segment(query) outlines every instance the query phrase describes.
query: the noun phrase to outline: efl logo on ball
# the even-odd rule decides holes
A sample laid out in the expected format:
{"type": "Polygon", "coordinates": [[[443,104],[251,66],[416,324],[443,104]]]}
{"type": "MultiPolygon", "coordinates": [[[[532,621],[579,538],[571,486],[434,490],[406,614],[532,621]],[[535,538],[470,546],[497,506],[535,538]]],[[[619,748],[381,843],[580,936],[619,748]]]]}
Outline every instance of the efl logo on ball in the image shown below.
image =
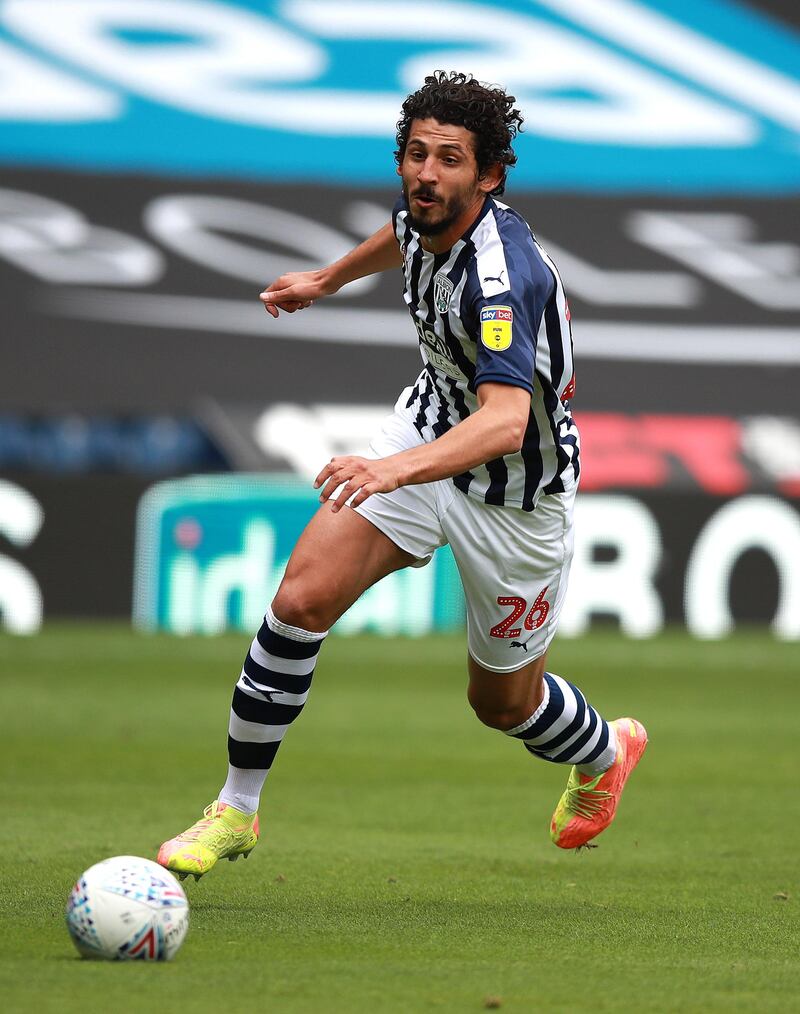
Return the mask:
{"type": "Polygon", "coordinates": [[[480,313],[481,340],[485,347],[493,351],[503,351],[511,346],[512,340],[513,310],[507,306],[490,306],[482,309],[480,313]]]}

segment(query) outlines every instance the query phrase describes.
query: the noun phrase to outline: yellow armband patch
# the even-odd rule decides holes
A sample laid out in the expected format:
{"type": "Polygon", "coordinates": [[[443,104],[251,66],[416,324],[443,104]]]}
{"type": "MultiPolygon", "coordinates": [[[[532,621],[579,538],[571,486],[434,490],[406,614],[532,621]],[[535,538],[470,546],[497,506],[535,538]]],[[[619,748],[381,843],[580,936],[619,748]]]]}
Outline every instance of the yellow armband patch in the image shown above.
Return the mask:
{"type": "Polygon", "coordinates": [[[493,351],[503,351],[510,347],[512,340],[513,312],[512,308],[507,306],[490,306],[482,309],[480,313],[481,340],[485,347],[493,351]]]}

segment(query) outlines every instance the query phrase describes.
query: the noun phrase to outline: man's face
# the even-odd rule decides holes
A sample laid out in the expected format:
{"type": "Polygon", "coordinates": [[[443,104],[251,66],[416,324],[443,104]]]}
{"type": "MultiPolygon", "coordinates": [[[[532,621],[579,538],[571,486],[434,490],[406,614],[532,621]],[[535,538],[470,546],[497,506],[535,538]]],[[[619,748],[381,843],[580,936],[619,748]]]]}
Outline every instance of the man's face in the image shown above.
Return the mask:
{"type": "Polygon", "coordinates": [[[403,190],[409,210],[410,225],[423,236],[436,236],[449,228],[493,187],[480,186],[474,148],[475,135],[464,127],[441,123],[434,118],[412,120],[408,141],[399,170],[403,183],[403,190]]]}

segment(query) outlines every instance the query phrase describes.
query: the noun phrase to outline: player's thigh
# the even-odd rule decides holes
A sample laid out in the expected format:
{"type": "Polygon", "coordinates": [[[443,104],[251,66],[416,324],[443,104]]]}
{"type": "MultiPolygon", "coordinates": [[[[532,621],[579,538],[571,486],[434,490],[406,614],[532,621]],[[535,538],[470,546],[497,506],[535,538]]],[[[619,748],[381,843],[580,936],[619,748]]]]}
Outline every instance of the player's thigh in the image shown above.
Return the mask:
{"type": "Polygon", "coordinates": [[[310,630],[327,630],[369,587],[388,574],[415,563],[415,558],[401,548],[362,515],[348,507],[334,514],[329,502],[321,507],[308,524],[294,548],[272,607],[276,616],[284,622],[310,630]]]}
{"type": "Polygon", "coordinates": [[[491,672],[507,674],[523,668],[544,655],[555,633],[566,590],[573,549],[572,521],[574,492],[543,496],[533,512],[489,506],[461,494],[446,517],[446,532],[458,566],[466,598],[469,653],[478,665],[491,672]]]}
{"type": "MultiPolygon", "coordinates": [[[[444,540],[439,516],[443,482],[402,487],[390,493],[374,494],[355,509],[347,508],[334,514],[325,504],[313,518],[295,547],[273,607],[276,615],[285,622],[313,630],[328,629],[356,600],[364,591],[387,574],[407,566],[424,566],[444,540]]],[[[399,408],[406,399],[401,395],[395,412],[388,416],[370,443],[370,456],[383,457],[419,445],[422,440],[406,413],[399,408]]]]}

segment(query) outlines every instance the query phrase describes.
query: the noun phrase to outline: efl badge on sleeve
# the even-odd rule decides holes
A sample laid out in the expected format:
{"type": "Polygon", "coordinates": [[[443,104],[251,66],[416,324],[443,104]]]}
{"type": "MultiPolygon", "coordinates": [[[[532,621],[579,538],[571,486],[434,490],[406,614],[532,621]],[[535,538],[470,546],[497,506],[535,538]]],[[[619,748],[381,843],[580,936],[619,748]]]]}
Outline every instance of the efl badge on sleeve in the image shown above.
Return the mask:
{"type": "Polygon", "coordinates": [[[485,347],[493,351],[503,351],[509,348],[512,342],[513,311],[511,307],[505,306],[490,306],[482,309],[480,313],[481,340],[485,347]]]}
{"type": "Polygon", "coordinates": [[[434,283],[434,300],[437,311],[443,314],[448,311],[452,294],[454,290],[453,284],[446,275],[440,273],[435,276],[434,283]]]}

